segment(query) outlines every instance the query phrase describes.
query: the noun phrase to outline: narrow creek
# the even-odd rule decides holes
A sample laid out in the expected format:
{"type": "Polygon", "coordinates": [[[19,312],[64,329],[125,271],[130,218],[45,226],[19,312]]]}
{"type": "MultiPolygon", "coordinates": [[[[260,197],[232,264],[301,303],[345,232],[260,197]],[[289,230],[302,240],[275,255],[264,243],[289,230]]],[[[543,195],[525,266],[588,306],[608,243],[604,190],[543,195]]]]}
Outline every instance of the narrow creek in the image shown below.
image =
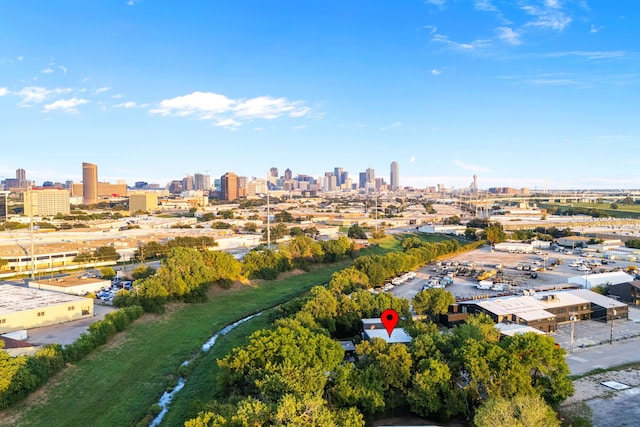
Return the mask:
{"type": "MultiPolygon", "coordinates": [[[[153,420],[150,425],[150,427],[158,427],[161,423],[163,419],[168,412],[170,404],[174,396],[185,386],[186,378],[181,376],[176,384],[171,391],[165,391],[158,401],[158,404],[162,410],[153,420]]],[[[233,323],[228,325],[213,335],[201,346],[201,350],[206,353],[213,347],[220,336],[228,333],[241,324],[250,320],[264,313],[265,310],[241,319],[233,323]]],[[[192,359],[183,362],[180,366],[187,366],[191,363],[192,359]]]]}

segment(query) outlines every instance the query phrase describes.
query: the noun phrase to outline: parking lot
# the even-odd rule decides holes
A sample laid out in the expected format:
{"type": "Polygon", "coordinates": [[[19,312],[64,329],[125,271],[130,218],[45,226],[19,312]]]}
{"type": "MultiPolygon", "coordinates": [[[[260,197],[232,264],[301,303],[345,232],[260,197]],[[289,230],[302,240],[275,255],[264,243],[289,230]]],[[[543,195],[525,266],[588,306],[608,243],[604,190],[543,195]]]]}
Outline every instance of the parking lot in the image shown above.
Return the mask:
{"type": "MultiPolygon", "coordinates": [[[[434,277],[442,277],[445,269],[451,270],[455,268],[473,270],[498,271],[497,264],[502,267],[502,280],[510,284],[509,289],[516,293],[520,293],[525,289],[534,289],[540,286],[566,284],[570,277],[588,274],[571,266],[576,260],[583,259],[580,255],[559,253],[549,249],[540,251],[542,255],[493,251],[487,246],[449,258],[442,262],[443,266],[439,267],[433,263],[419,270],[416,278],[390,290],[393,295],[410,299],[426,285],[434,277]],[[537,277],[533,278],[529,275],[530,271],[518,270],[517,266],[527,267],[536,272],[537,277]],[[553,262],[558,259],[562,260],[561,264],[549,268],[553,262]],[[457,263],[457,266],[446,267],[446,263],[457,263]],[[474,266],[463,267],[470,264],[474,266]],[[535,271],[538,267],[541,271],[535,271]]],[[[453,283],[445,288],[458,299],[468,299],[477,296],[495,296],[506,293],[506,289],[502,291],[477,289],[478,279],[456,275],[453,279],[453,283]]],[[[609,271],[617,268],[625,269],[630,265],[639,266],[636,262],[616,261],[613,263],[597,267],[595,271],[609,271]]]]}

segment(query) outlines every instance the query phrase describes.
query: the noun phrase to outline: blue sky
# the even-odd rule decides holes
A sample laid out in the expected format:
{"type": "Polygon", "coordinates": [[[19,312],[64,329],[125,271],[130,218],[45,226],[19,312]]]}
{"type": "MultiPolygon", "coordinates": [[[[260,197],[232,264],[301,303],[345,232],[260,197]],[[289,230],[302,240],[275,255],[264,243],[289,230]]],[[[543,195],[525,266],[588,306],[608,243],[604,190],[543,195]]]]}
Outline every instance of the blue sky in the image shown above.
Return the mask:
{"type": "Polygon", "coordinates": [[[369,166],[388,181],[390,162],[400,163],[401,185],[466,187],[477,173],[480,187],[503,186],[538,188],[640,188],[640,107],[640,13],[626,1],[564,0],[425,0],[380,1],[306,0],[171,1],[167,0],[77,1],[6,0],[0,3],[0,176],[11,178],[19,167],[40,184],[43,180],[80,180],[82,161],[99,164],[99,180],[144,180],[161,184],[197,172],[218,176],[228,171],[247,176],[264,176],[271,166],[317,176],[340,165],[354,178],[369,166]]]}

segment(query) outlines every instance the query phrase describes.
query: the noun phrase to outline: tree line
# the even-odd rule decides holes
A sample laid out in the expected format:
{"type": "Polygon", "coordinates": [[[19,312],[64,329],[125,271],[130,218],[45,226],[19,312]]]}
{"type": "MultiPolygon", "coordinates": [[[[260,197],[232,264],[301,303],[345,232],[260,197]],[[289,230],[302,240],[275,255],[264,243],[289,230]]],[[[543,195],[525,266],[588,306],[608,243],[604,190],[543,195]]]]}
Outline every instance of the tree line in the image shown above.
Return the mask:
{"type": "Polygon", "coordinates": [[[246,345],[235,349],[218,362],[223,390],[216,400],[204,405],[198,415],[185,423],[188,427],[273,425],[362,426],[381,415],[411,413],[444,421],[453,418],[472,420],[477,426],[516,425],[557,426],[559,422],[551,406],[571,395],[573,391],[562,349],[556,348],[552,337],[535,334],[525,334],[502,340],[491,319],[485,315],[471,315],[466,323],[443,333],[436,326],[437,315],[446,311],[453,298],[450,293],[436,288],[421,292],[412,300],[414,312],[428,315],[422,320],[412,320],[408,301],[385,293],[374,294],[368,291],[380,274],[362,266],[372,266],[370,261],[357,262],[368,257],[390,274],[415,257],[433,259],[460,249],[458,243],[424,244],[412,239],[404,243],[405,252],[377,257],[365,256],[356,259],[353,266],[335,273],[326,287],[314,287],[307,297],[285,305],[271,328],[258,331],[250,336],[246,345]],[[414,339],[409,345],[387,343],[383,340],[362,341],[359,337],[359,319],[367,317],[377,317],[387,308],[394,308],[401,316],[401,323],[414,339]],[[343,361],[344,352],[337,340],[356,336],[356,362],[343,361]]]}

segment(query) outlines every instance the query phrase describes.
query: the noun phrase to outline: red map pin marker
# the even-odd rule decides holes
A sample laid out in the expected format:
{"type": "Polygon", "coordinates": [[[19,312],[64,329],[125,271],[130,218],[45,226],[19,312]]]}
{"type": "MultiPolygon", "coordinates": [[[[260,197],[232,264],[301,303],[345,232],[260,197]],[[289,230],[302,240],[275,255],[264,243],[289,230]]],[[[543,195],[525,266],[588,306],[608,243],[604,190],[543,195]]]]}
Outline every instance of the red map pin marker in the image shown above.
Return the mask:
{"type": "Polygon", "coordinates": [[[381,321],[383,325],[387,331],[390,337],[394,328],[397,324],[399,320],[399,315],[395,310],[391,309],[387,309],[382,313],[381,317],[381,321]]]}

